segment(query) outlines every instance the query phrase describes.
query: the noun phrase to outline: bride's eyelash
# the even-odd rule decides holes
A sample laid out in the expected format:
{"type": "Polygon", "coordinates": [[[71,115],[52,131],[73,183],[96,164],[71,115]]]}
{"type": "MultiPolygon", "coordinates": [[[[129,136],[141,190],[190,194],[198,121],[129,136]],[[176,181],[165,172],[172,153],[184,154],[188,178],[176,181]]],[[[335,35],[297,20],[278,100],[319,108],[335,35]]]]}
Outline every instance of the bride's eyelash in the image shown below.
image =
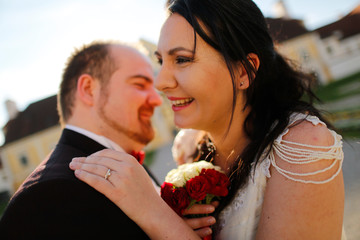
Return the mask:
{"type": "Polygon", "coordinates": [[[179,64],[190,62],[194,61],[193,60],[193,58],[191,57],[185,57],[181,56],[180,58],[180,56],[176,58],[176,63],[179,64]]]}
{"type": "MultiPolygon", "coordinates": [[[[175,59],[175,63],[178,64],[182,64],[194,61],[194,58],[193,57],[177,56],[175,59]]],[[[162,65],[163,63],[163,59],[161,58],[159,57],[161,56],[157,56],[157,61],[159,65],[162,65]]]]}

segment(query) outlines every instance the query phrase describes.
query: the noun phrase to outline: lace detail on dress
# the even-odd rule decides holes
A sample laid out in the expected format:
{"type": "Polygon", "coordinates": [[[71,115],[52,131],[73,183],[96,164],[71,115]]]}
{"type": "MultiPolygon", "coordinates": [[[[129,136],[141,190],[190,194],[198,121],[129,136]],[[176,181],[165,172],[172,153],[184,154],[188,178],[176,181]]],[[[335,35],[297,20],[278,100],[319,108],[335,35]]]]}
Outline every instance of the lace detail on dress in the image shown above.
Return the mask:
{"type": "MultiPolygon", "coordinates": [[[[271,163],[279,173],[287,178],[297,182],[319,184],[327,183],[336,177],[340,173],[343,160],[343,156],[341,136],[330,130],[330,131],[334,138],[334,144],[331,146],[316,146],[283,140],[282,137],[288,132],[287,128],[274,142],[272,149],[269,156],[271,163]],[[324,160],[333,161],[327,167],[310,172],[300,173],[284,169],[285,168],[280,167],[276,161],[275,154],[282,160],[293,165],[301,165],[315,163],[324,160]],[[338,168],[335,173],[325,180],[307,180],[300,178],[303,177],[314,176],[331,170],[338,164],[338,168]]],[[[327,126],[316,117],[303,114],[297,114],[292,116],[291,124],[298,120],[305,119],[315,125],[320,124],[327,126]]]]}
{"type": "MultiPolygon", "coordinates": [[[[265,189],[267,177],[270,177],[269,168],[271,163],[269,158],[263,159],[263,160],[263,161],[256,165],[252,164],[251,176],[249,177],[249,181],[240,189],[236,193],[233,200],[220,214],[217,222],[219,231],[226,235],[232,231],[241,232],[242,239],[251,239],[255,229],[247,227],[250,226],[256,227],[261,213],[261,208],[263,200],[262,194],[265,189]]],[[[219,236],[215,239],[232,239],[225,236],[219,236]]]]}
{"type": "Polygon", "coordinates": [[[264,164],[262,164],[262,168],[261,168],[263,172],[264,175],[268,178],[272,177],[271,176],[270,174],[270,170],[271,160],[269,158],[265,158],[267,159],[264,159],[264,164]]]}

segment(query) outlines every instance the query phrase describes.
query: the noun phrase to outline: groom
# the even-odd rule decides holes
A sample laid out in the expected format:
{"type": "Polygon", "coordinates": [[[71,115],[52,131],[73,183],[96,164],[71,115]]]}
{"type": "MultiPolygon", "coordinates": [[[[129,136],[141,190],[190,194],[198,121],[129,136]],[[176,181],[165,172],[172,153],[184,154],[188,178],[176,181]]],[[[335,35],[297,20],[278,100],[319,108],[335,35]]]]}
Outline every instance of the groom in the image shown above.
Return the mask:
{"type": "Polygon", "coordinates": [[[112,43],[94,43],[77,51],[70,57],[64,72],[58,95],[58,109],[63,129],[62,135],[56,147],[49,157],[41,163],[25,181],[12,198],[0,222],[0,239],[107,239],[113,236],[117,239],[148,239],[145,233],[114,204],[103,195],[75,177],[73,171],[69,169],[69,164],[73,157],[87,156],[97,151],[107,148],[129,153],[133,151],[139,151],[154,138],[154,131],[150,121],[155,107],[161,105],[161,99],[153,86],[153,73],[149,60],[133,48],[112,43]]]}

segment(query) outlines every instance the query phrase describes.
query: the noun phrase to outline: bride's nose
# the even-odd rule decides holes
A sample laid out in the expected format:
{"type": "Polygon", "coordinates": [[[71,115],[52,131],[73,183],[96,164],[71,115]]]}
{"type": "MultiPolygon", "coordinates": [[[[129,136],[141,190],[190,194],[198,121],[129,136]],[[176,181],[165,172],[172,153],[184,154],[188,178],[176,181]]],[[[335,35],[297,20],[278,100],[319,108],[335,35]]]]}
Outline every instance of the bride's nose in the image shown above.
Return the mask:
{"type": "Polygon", "coordinates": [[[156,88],[160,91],[167,91],[165,90],[176,88],[178,84],[172,70],[167,67],[163,65],[162,65],[156,77],[155,78],[154,84],[156,88]]]}

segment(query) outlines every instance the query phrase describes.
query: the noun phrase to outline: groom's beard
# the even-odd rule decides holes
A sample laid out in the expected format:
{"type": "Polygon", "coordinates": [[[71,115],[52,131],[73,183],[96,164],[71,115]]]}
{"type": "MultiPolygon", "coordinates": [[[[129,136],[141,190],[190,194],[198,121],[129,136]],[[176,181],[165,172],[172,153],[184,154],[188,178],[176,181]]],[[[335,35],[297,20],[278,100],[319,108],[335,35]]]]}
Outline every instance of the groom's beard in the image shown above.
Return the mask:
{"type": "Polygon", "coordinates": [[[149,111],[153,112],[153,108],[144,106],[140,107],[138,111],[138,121],[140,124],[140,128],[142,128],[138,131],[139,132],[130,130],[129,127],[127,127],[121,124],[119,120],[116,121],[110,118],[111,114],[107,114],[105,111],[105,106],[107,102],[107,96],[105,93],[103,96],[104,99],[101,100],[100,108],[98,110],[99,117],[107,124],[113,128],[114,130],[124,134],[131,139],[137,142],[145,145],[149,143],[154,137],[154,131],[150,120],[144,120],[140,118],[141,114],[139,114],[143,111],[149,111]]]}

